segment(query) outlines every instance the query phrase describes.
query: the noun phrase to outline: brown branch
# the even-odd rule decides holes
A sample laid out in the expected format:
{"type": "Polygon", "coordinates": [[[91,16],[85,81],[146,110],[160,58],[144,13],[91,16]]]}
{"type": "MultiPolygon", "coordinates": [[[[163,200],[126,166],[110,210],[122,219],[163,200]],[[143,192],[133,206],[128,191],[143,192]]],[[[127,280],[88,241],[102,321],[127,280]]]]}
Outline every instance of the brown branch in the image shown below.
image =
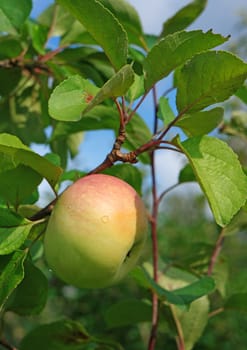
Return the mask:
{"type": "Polygon", "coordinates": [[[16,350],[18,349],[8,343],[5,339],[0,339],[0,345],[4,347],[5,349],[12,350],[16,350]]]}
{"type": "MultiPolygon", "coordinates": [[[[156,142],[157,141],[153,140],[147,144],[153,149],[150,154],[151,166],[152,190],[152,218],[151,225],[152,247],[153,271],[153,278],[156,283],[158,283],[158,230],[157,225],[158,217],[159,203],[157,189],[156,169],[155,164],[155,148],[156,142]]],[[[155,350],[157,339],[158,326],[159,318],[159,313],[158,304],[159,306],[158,296],[156,292],[152,290],[152,323],[148,346],[148,350],[155,350]]],[[[158,104],[156,87],[154,86],[152,90],[153,94],[154,108],[154,117],[153,134],[157,133],[158,123],[158,117],[157,113],[158,109],[158,104]]]]}
{"type": "Polygon", "coordinates": [[[209,277],[210,276],[211,276],[215,265],[221,250],[223,245],[225,236],[224,235],[224,228],[223,228],[216,242],[214,250],[211,257],[207,273],[209,277]]]}

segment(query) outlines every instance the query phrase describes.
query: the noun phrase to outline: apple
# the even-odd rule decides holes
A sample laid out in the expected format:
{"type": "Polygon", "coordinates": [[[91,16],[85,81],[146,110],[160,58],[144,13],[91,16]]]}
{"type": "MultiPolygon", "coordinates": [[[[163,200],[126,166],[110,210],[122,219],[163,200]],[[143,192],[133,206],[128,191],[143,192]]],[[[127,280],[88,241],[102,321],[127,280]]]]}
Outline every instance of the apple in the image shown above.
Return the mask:
{"type": "Polygon", "coordinates": [[[102,288],[116,284],[124,278],[137,262],[144,245],[146,238],[148,225],[145,206],[136,191],[128,184],[122,180],[113,176],[101,174],[94,174],[79,179],[62,193],[55,205],[48,223],[44,241],[45,254],[48,265],[60,279],[67,283],[80,288],[102,288]]]}

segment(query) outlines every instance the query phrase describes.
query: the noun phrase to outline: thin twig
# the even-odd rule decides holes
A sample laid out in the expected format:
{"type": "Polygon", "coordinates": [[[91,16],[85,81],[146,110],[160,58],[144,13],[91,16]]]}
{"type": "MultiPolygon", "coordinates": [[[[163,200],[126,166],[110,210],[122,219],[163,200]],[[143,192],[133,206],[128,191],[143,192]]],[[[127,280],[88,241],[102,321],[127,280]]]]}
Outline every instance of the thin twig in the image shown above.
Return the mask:
{"type": "MultiPolygon", "coordinates": [[[[157,192],[156,168],[155,165],[155,152],[154,150],[150,153],[151,165],[152,191],[152,219],[151,224],[152,246],[153,268],[153,278],[156,283],[158,283],[158,245],[157,228],[158,214],[159,204],[157,192]]],[[[148,350],[154,350],[156,345],[157,340],[158,322],[159,317],[158,306],[158,296],[154,290],[152,293],[152,323],[148,346],[148,350]]],[[[154,112],[154,120],[153,133],[156,133],[157,129],[158,120],[157,113],[157,96],[156,89],[154,86],[153,90],[154,112]]]]}
{"type": "Polygon", "coordinates": [[[209,277],[210,276],[211,276],[215,265],[218,257],[222,248],[225,236],[224,235],[224,228],[223,228],[216,242],[214,250],[211,257],[207,273],[209,277]]]}
{"type": "Polygon", "coordinates": [[[220,308],[219,308],[210,312],[208,315],[208,318],[214,317],[215,316],[223,312],[224,312],[224,308],[222,307],[220,308]]]}
{"type": "Polygon", "coordinates": [[[4,339],[0,339],[0,345],[4,347],[5,349],[12,350],[17,350],[17,348],[11,345],[4,339]]]}

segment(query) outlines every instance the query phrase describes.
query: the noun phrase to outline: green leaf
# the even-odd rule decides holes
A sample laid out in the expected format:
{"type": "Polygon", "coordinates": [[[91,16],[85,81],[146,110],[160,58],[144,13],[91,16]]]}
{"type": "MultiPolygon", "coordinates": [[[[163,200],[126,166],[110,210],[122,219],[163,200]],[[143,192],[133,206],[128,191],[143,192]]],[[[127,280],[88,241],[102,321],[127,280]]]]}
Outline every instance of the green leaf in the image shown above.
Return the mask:
{"type": "Polygon", "coordinates": [[[232,54],[224,51],[214,52],[208,52],[199,54],[192,58],[179,72],[177,76],[177,108],[180,113],[185,113],[198,111],[210,105],[226,100],[240,88],[247,76],[247,64],[232,54]]]}
{"type": "Polygon", "coordinates": [[[47,298],[48,290],[48,285],[47,280],[43,273],[29,261],[27,260],[24,264],[25,275],[23,280],[13,292],[8,300],[6,308],[10,311],[14,312],[20,315],[28,315],[39,314],[45,306],[47,298]]]}
{"type": "Polygon", "coordinates": [[[30,0],[22,0],[21,2],[18,0],[12,0],[11,2],[8,0],[1,0],[0,5],[0,32],[8,32],[12,34],[16,34],[21,28],[23,24],[27,18],[32,8],[32,1],[30,0]]]}
{"type": "Polygon", "coordinates": [[[184,168],[182,169],[181,170],[179,174],[179,183],[189,182],[193,182],[197,180],[196,179],[193,169],[190,164],[186,164],[184,168]]]}
{"type": "Polygon", "coordinates": [[[224,43],[228,39],[216,34],[215,34],[210,31],[204,33],[200,30],[187,32],[183,31],[168,35],[152,48],[143,62],[145,82],[145,89],[147,91],[157,82],[171,73],[174,69],[183,64],[189,59],[193,57],[194,55],[224,43]]]}
{"type": "Polygon", "coordinates": [[[224,232],[223,232],[225,237],[227,236],[231,236],[239,233],[242,232],[246,231],[247,227],[247,213],[245,210],[241,209],[234,217],[228,225],[224,228],[224,232]]]}
{"type": "Polygon", "coordinates": [[[233,294],[226,302],[224,306],[224,309],[229,310],[235,310],[247,312],[247,293],[236,293],[238,294],[233,294]]]}
{"type": "Polygon", "coordinates": [[[247,178],[243,171],[235,153],[232,150],[225,142],[215,138],[207,136],[197,136],[189,139],[183,142],[178,141],[178,145],[188,158],[198,181],[207,198],[216,221],[219,225],[223,227],[229,223],[233,216],[245,203],[247,196],[247,178]]]}
{"type": "Polygon", "coordinates": [[[141,195],[142,185],[142,175],[138,168],[130,164],[116,164],[114,166],[103,171],[104,174],[115,176],[122,179],[123,180],[128,183],[141,195]]]}
{"type": "Polygon", "coordinates": [[[18,215],[13,213],[6,209],[0,207],[0,255],[5,255],[11,253],[20,247],[24,242],[29,234],[32,227],[33,223],[23,218],[18,215]]]}
{"type": "MultiPolygon", "coordinates": [[[[57,182],[62,171],[61,168],[55,166],[44,158],[35,153],[29,148],[22,143],[17,137],[9,134],[0,134],[0,154],[2,153],[4,155],[3,160],[8,159],[10,165],[12,162],[12,168],[16,167],[20,164],[24,165],[31,168],[44,177],[49,183],[53,187],[57,182]]],[[[2,157],[0,160],[0,166],[2,161],[2,157]]]]}
{"type": "Polygon", "coordinates": [[[152,316],[152,306],[146,302],[141,300],[133,299],[127,299],[112,305],[105,313],[104,318],[108,328],[115,328],[138,324],[138,323],[143,322],[149,322],[152,316]]]}
{"type": "Polygon", "coordinates": [[[42,176],[35,171],[31,168],[23,165],[18,165],[16,168],[1,172],[0,173],[0,193],[1,197],[6,201],[4,202],[11,204],[16,207],[22,203],[30,197],[36,189],[42,180],[42,176]]]}
{"type": "Polygon", "coordinates": [[[163,119],[164,125],[168,125],[175,117],[174,113],[169,103],[169,99],[165,97],[162,96],[159,100],[158,111],[158,116],[162,121],[163,119]]]}
{"type": "Polygon", "coordinates": [[[81,324],[78,322],[70,320],[62,320],[37,327],[25,336],[20,345],[20,350],[45,350],[43,349],[50,350],[58,349],[61,350],[81,350],[90,340],[90,336],[81,324]]]}
{"type": "Polygon", "coordinates": [[[2,256],[0,258],[0,310],[2,309],[5,303],[10,295],[13,291],[20,283],[24,277],[24,261],[27,255],[27,251],[19,250],[10,255],[2,256]]]}
{"type": "Polygon", "coordinates": [[[135,74],[134,78],[134,82],[133,83],[130,87],[127,93],[127,96],[128,98],[131,102],[136,100],[137,98],[141,97],[144,93],[145,92],[144,87],[144,79],[143,75],[138,76],[140,75],[135,74]]]}
{"type": "Polygon", "coordinates": [[[195,282],[189,285],[179,289],[174,290],[173,293],[177,296],[183,299],[184,303],[190,303],[195,300],[199,298],[212,292],[215,288],[215,283],[213,279],[213,278],[206,276],[201,278],[195,282]]]}
{"type": "Polygon", "coordinates": [[[114,75],[109,79],[99,91],[95,97],[91,100],[86,108],[85,107],[84,113],[86,113],[91,110],[91,109],[105,100],[105,99],[110,98],[114,98],[125,95],[125,94],[134,81],[134,72],[131,66],[132,65],[125,65],[114,75]]]}
{"type": "Polygon", "coordinates": [[[207,111],[203,111],[197,112],[190,114],[184,114],[182,118],[178,120],[175,124],[175,126],[182,128],[185,133],[189,136],[197,136],[206,134],[210,132],[216,128],[220,123],[222,121],[224,112],[223,108],[218,107],[207,111]]]}
{"type": "Polygon", "coordinates": [[[194,22],[197,17],[202,13],[206,6],[207,2],[207,0],[195,0],[190,3],[181,9],[173,16],[166,21],[163,25],[163,29],[160,35],[162,37],[184,29],[194,22]]]}
{"type": "Polygon", "coordinates": [[[139,285],[145,288],[150,288],[155,291],[161,300],[166,301],[171,304],[180,305],[184,306],[190,304],[195,300],[213,291],[215,287],[215,284],[213,279],[209,277],[205,277],[198,279],[193,276],[194,282],[181,288],[175,289],[175,284],[171,291],[167,289],[172,287],[170,283],[167,284],[164,278],[160,280],[160,284],[155,283],[155,281],[151,278],[149,274],[145,269],[137,268],[131,272],[132,278],[133,276],[139,285]],[[162,287],[165,283],[166,288],[162,287]]]}
{"type": "Polygon", "coordinates": [[[119,115],[116,109],[112,107],[100,105],[94,108],[84,115],[82,116],[81,120],[75,123],[73,122],[58,122],[55,127],[52,136],[51,140],[55,140],[80,131],[86,131],[104,129],[110,129],[117,130],[119,123],[119,115]]]}
{"type": "Polygon", "coordinates": [[[5,96],[9,94],[15,89],[19,82],[21,78],[21,69],[18,67],[14,67],[10,69],[6,68],[0,67],[0,78],[2,83],[0,85],[0,95],[5,96]]]}
{"type": "Polygon", "coordinates": [[[143,45],[141,38],[143,33],[142,28],[141,22],[138,14],[134,7],[131,4],[124,0],[118,0],[117,2],[114,0],[99,0],[105,7],[111,11],[121,24],[127,33],[128,35],[129,43],[135,44],[141,46],[143,45]]]}
{"type": "MultiPolygon", "coordinates": [[[[139,147],[150,140],[152,136],[152,135],[147,125],[143,119],[137,114],[136,113],[128,124],[127,123],[126,130],[126,134],[127,138],[123,146],[130,150],[133,150],[139,147]]],[[[144,153],[137,157],[141,161],[145,164],[149,164],[150,163],[150,159],[149,154],[145,153],[144,153]]]]}
{"type": "Polygon", "coordinates": [[[239,88],[235,94],[238,97],[246,104],[247,104],[247,86],[243,86],[239,88]]]}
{"type": "Polygon", "coordinates": [[[99,89],[94,85],[87,80],[82,78],[78,75],[74,75],[65,80],[56,87],[53,91],[49,99],[49,114],[55,119],[62,121],[77,121],[81,119],[81,115],[82,111],[86,108],[91,100],[97,93],[99,89]]]}
{"type": "Polygon", "coordinates": [[[120,69],[127,61],[127,54],[128,44],[127,35],[122,26],[113,14],[97,0],[58,0],[58,2],[68,10],[82,23],[92,36],[103,49],[116,70],[120,69]]]}
{"type": "Polygon", "coordinates": [[[46,27],[31,20],[28,20],[26,24],[28,33],[32,42],[32,45],[36,51],[40,54],[45,54],[46,52],[45,48],[48,34],[49,29],[46,27]]]}
{"type": "Polygon", "coordinates": [[[20,42],[18,39],[14,38],[11,36],[6,35],[0,37],[0,60],[17,57],[22,51],[23,50],[20,42]]]}
{"type": "Polygon", "coordinates": [[[40,14],[38,18],[38,22],[43,25],[52,30],[51,32],[52,36],[58,36],[56,37],[62,36],[67,32],[69,31],[74,22],[76,22],[75,18],[68,12],[63,10],[65,9],[57,4],[52,4],[52,5],[48,7],[40,14]]]}
{"type": "Polygon", "coordinates": [[[203,297],[191,303],[189,310],[183,310],[176,308],[175,313],[180,323],[183,332],[183,336],[185,344],[185,350],[189,350],[193,349],[195,344],[200,338],[208,322],[209,304],[208,297],[203,297]]]}

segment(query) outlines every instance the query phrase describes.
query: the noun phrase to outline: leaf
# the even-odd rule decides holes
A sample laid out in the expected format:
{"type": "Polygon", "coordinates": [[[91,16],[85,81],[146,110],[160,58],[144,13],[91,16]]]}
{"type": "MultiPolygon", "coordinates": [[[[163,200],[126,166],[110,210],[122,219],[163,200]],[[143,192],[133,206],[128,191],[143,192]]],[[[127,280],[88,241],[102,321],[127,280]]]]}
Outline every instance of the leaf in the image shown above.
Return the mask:
{"type": "Polygon", "coordinates": [[[182,30],[186,28],[195,21],[200,14],[202,13],[206,6],[207,2],[207,0],[195,0],[190,3],[181,9],[173,16],[166,21],[163,25],[163,29],[159,37],[163,37],[169,34],[182,30]]]}
{"type": "Polygon", "coordinates": [[[236,293],[238,294],[234,294],[228,298],[224,306],[224,309],[229,310],[235,310],[247,312],[247,293],[236,293]]]}
{"type": "Polygon", "coordinates": [[[217,224],[223,227],[228,224],[234,215],[245,203],[247,196],[247,178],[243,171],[235,153],[232,150],[225,142],[215,138],[207,136],[197,136],[189,139],[183,142],[178,141],[178,145],[188,158],[198,181],[208,200],[217,224]]]}
{"type": "Polygon", "coordinates": [[[16,87],[18,84],[21,78],[21,69],[18,67],[14,67],[10,69],[6,68],[0,67],[0,77],[2,84],[1,82],[0,89],[0,95],[5,96],[9,95],[16,87]]]}
{"type": "Polygon", "coordinates": [[[168,125],[175,117],[174,113],[169,103],[169,102],[168,98],[162,96],[159,100],[158,111],[158,116],[162,121],[163,119],[164,125],[168,125]]]}
{"type": "Polygon", "coordinates": [[[165,301],[171,304],[180,305],[184,306],[190,304],[195,300],[213,291],[215,287],[213,279],[207,276],[200,279],[194,277],[195,281],[190,284],[178,289],[168,290],[171,285],[170,283],[166,284],[166,288],[163,287],[165,280],[161,278],[160,284],[155,283],[155,281],[151,278],[146,270],[140,268],[136,268],[131,272],[132,278],[133,276],[140,286],[154,290],[157,294],[161,300],[165,301]]]}
{"type": "Polygon", "coordinates": [[[57,349],[66,350],[79,350],[83,348],[83,344],[87,344],[90,340],[90,336],[81,324],[78,322],[67,319],[48,324],[42,325],[34,329],[25,336],[21,342],[20,346],[20,350],[44,350],[42,349],[51,350],[57,349]]]}
{"type": "Polygon", "coordinates": [[[4,208],[0,208],[0,255],[5,255],[10,253],[19,248],[24,242],[33,226],[33,223],[25,219],[16,213],[4,208]]]}
{"type": "Polygon", "coordinates": [[[106,323],[108,328],[115,328],[138,324],[138,323],[143,322],[149,322],[152,317],[152,306],[146,302],[141,300],[135,299],[126,299],[110,306],[106,311],[104,317],[106,323]]]}
{"type": "Polygon", "coordinates": [[[7,0],[1,0],[0,7],[0,32],[8,32],[12,34],[17,34],[17,33],[21,28],[28,16],[31,11],[32,7],[32,1],[30,0],[22,0],[21,2],[18,0],[12,0],[11,2],[7,0]]]}
{"type": "Polygon", "coordinates": [[[116,108],[111,107],[102,105],[99,105],[94,108],[84,115],[82,116],[81,120],[75,123],[73,122],[58,122],[55,127],[51,139],[52,141],[57,139],[66,137],[68,135],[81,131],[86,131],[104,129],[110,129],[117,130],[119,123],[119,116],[116,108]]]}
{"type": "Polygon", "coordinates": [[[198,111],[210,105],[226,100],[240,88],[247,76],[247,65],[237,57],[230,53],[222,51],[214,52],[208,52],[199,54],[192,58],[180,71],[177,76],[177,100],[176,100],[178,111],[181,113],[190,113],[198,111]]]}
{"type": "Polygon", "coordinates": [[[242,103],[243,101],[246,105],[247,103],[247,86],[243,86],[239,88],[235,94],[236,96],[242,100],[242,103]]]}
{"type": "Polygon", "coordinates": [[[134,81],[134,72],[131,66],[129,65],[125,65],[114,75],[110,78],[98,92],[96,96],[91,100],[86,108],[85,107],[84,113],[86,113],[91,110],[91,109],[105,100],[105,99],[110,98],[114,98],[125,95],[125,94],[134,81]]]}
{"type": "Polygon", "coordinates": [[[191,303],[189,310],[183,310],[176,308],[175,312],[179,320],[183,332],[183,336],[185,344],[185,350],[189,350],[193,349],[195,344],[200,338],[208,322],[209,304],[208,297],[203,297],[191,303]]]}
{"type": "Polygon", "coordinates": [[[189,182],[193,182],[197,180],[196,179],[193,169],[190,164],[186,164],[184,168],[182,169],[181,170],[179,174],[179,183],[189,182]]]}
{"type": "Polygon", "coordinates": [[[140,46],[144,46],[141,39],[143,33],[142,28],[141,22],[138,14],[134,7],[131,4],[124,0],[118,0],[117,2],[114,0],[99,0],[105,7],[111,11],[121,24],[127,33],[128,35],[129,43],[135,44],[140,46]]]}
{"type": "Polygon", "coordinates": [[[119,22],[109,10],[98,1],[94,0],[57,0],[62,5],[82,23],[92,36],[103,49],[114,67],[117,70],[126,64],[127,60],[127,53],[128,45],[127,34],[119,22]]]}
{"type": "Polygon", "coordinates": [[[180,127],[181,128],[182,128],[185,133],[189,136],[197,136],[207,134],[213,130],[219,125],[223,118],[224,111],[223,108],[218,107],[207,111],[203,111],[197,112],[190,114],[186,114],[173,125],[180,127]]]}
{"type": "Polygon", "coordinates": [[[46,278],[42,272],[29,261],[27,260],[24,265],[25,276],[23,280],[13,292],[8,300],[6,308],[10,311],[14,312],[20,315],[28,315],[39,314],[45,306],[47,298],[48,290],[48,283],[46,278]]]}
{"type": "Polygon", "coordinates": [[[216,34],[215,34],[210,31],[204,33],[200,30],[196,30],[187,32],[186,31],[178,32],[169,35],[157,43],[149,52],[146,58],[144,59],[143,64],[146,92],[157,82],[171,73],[174,69],[183,64],[189,59],[193,57],[194,55],[224,43],[228,39],[216,34]]]}
{"type": "Polygon", "coordinates": [[[97,93],[99,89],[94,85],[87,80],[82,78],[78,75],[74,75],[65,80],[56,87],[53,91],[49,99],[48,106],[49,104],[49,113],[54,119],[62,121],[77,121],[81,119],[81,114],[84,109],[88,106],[89,102],[97,93]]]}
{"type": "Polygon", "coordinates": [[[247,228],[247,213],[245,210],[241,209],[234,217],[231,221],[224,229],[223,233],[225,237],[235,235],[241,232],[244,232],[247,228]]]}
{"type": "Polygon", "coordinates": [[[128,183],[141,195],[142,185],[142,175],[139,169],[130,164],[116,164],[114,166],[103,171],[104,174],[115,176],[123,180],[128,183]]]}
{"type": "Polygon", "coordinates": [[[35,171],[31,168],[23,165],[18,165],[16,168],[2,172],[0,172],[0,193],[1,197],[6,201],[4,202],[11,204],[15,207],[22,203],[26,200],[28,200],[42,180],[42,176],[35,171]]]}
{"type": "Polygon", "coordinates": [[[135,74],[134,78],[134,82],[133,83],[130,87],[127,93],[127,96],[128,98],[131,102],[134,101],[143,95],[145,91],[144,90],[144,79],[143,75],[138,76],[140,75],[135,74]]]}
{"type": "Polygon", "coordinates": [[[29,234],[32,227],[33,223],[13,213],[6,209],[0,208],[0,255],[5,255],[11,253],[20,247],[24,242],[29,234]]]}
{"type": "MultiPolygon", "coordinates": [[[[126,134],[127,138],[123,146],[130,150],[133,150],[139,147],[151,139],[152,136],[150,131],[147,125],[143,119],[137,114],[136,113],[128,124],[127,123],[126,130],[126,134]]],[[[149,164],[150,163],[150,159],[149,154],[145,153],[142,154],[137,157],[141,161],[145,164],[149,164]]]]}
{"type": "Polygon", "coordinates": [[[48,7],[40,14],[38,18],[38,22],[44,26],[51,29],[52,30],[51,32],[52,36],[56,36],[58,37],[62,36],[67,32],[69,31],[74,22],[77,22],[73,16],[68,12],[63,10],[65,9],[57,4],[53,4],[48,7]]]}
{"type": "Polygon", "coordinates": [[[17,57],[22,51],[22,47],[20,41],[17,39],[11,36],[6,35],[0,37],[0,60],[17,57]]]}
{"type": "Polygon", "coordinates": [[[30,39],[29,39],[32,43],[32,45],[37,52],[44,55],[46,52],[45,48],[48,34],[48,28],[31,20],[28,20],[26,24],[27,30],[30,37],[30,39]]]}
{"type": "Polygon", "coordinates": [[[183,299],[184,303],[190,303],[195,300],[199,298],[212,292],[215,288],[215,283],[213,279],[213,278],[206,276],[201,278],[195,282],[189,285],[179,289],[177,289],[173,291],[176,296],[178,296],[183,299]]]}
{"type": "MultiPolygon", "coordinates": [[[[61,168],[55,166],[44,158],[35,153],[29,148],[22,143],[17,137],[9,134],[0,134],[0,155],[1,153],[12,163],[12,167],[16,167],[20,164],[27,166],[31,168],[44,177],[52,187],[56,184],[61,174],[62,170],[61,168]]],[[[2,162],[2,159],[0,159],[0,166],[2,162]]]]}
{"type": "Polygon", "coordinates": [[[10,295],[13,291],[20,283],[24,277],[24,266],[23,268],[24,261],[27,255],[27,251],[19,250],[12,254],[0,257],[0,310],[2,309],[5,303],[10,295]]]}

